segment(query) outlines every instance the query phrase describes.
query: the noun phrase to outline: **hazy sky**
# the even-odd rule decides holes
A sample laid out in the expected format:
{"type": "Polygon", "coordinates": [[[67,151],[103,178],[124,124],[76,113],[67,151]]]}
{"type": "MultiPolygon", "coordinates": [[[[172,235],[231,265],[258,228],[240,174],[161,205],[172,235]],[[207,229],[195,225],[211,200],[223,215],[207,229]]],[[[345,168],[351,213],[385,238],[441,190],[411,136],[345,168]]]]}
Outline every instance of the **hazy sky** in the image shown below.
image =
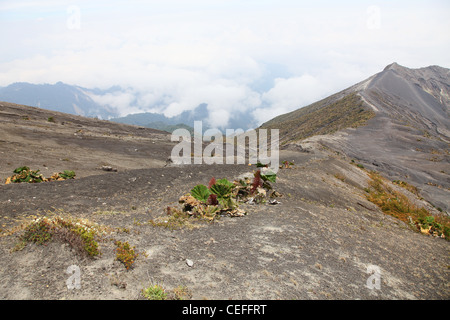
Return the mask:
{"type": "Polygon", "coordinates": [[[413,68],[435,65],[450,68],[450,1],[334,1],[240,0],[88,1],[39,0],[35,1],[0,1],[0,87],[14,82],[49,83],[63,82],[84,87],[105,89],[117,85],[128,89],[122,93],[103,96],[96,99],[115,105],[124,114],[146,110],[163,112],[169,116],[194,108],[204,102],[208,103],[213,125],[224,126],[236,110],[252,110],[255,117],[260,122],[311,103],[365,79],[395,61],[402,65],[413,68]],[[129,105],[137,98],[137,107],[129,105]]]}

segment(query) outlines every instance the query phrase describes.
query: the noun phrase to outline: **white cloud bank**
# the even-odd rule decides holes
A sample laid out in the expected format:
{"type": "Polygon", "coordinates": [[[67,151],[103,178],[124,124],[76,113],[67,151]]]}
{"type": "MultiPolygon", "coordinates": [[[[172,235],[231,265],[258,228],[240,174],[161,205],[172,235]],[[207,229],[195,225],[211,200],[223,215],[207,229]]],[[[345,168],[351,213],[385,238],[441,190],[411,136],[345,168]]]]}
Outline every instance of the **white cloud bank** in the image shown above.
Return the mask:
{"type": "Polygon", "coordinates": [[[315,101],[323,92],[320,81],[316,78],[307,74],[300,77],[294,77],[286,79],[282,78],[275,79],[274,87],[267,92],[262,94],[262,100],[267,107],[263,108],[257,108],[253,113],[258,122],[262,123],[271,119],[278,115],[292,111],[315,101]]]}
{"type": "Polygon", "coordinates": [[[93,98],[97,101],[116,107],[122,115],[145,111],[157,111],[171,117],[206,102],[210,113],[210,121],[213,126],[225,126],[234,113],[241,111],[252,111],[259,124],[277,115],[294,110],[367,78],[393,61],[409,67],[421,67],[433,64],[449,67],[450,23],[446,15],[450,6],[447,1],[410,1],[382,2],[376,7],[369,1],[245,1],[224,0],[192,1],[51,1],[42,1],[17,1],[0,4],[0,29],[9,31],[0,33],[0,40],[4,49],[0,54],[0,87],[19,81],[38,83],[55,83],[59,81],[89,88],[107,88],[119,84],[124,92],[93,98]],[[279,70],[268,70],[267,65],[281,66],[279,70]]]}

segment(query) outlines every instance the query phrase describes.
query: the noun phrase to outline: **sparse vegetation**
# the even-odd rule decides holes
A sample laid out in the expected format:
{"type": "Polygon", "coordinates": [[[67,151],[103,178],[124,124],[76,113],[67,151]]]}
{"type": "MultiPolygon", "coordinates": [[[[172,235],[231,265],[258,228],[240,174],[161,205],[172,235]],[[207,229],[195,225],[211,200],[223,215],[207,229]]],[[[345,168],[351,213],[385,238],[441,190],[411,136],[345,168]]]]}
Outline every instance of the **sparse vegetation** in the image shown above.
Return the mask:
{"type": "MultiPolygon", "coordinates": [[[[245,202],[249,201],[254,202],[258,199],[262,201],[268,191],[272,189],[271,183],[276,182],[276,174],[270,171],[266,171],[262,174],[260,169],[253,173],[255,174],[251,182],[249,179],[231,182],[224,178],[216,181],[213,177],[207,187],[203,185],[198,185],[191,190],[191,194],[187,196],[188,199],[184,198],[180,199],[182,203],[186,203],[185,208],[189,211],[196,208],[202,207],[202,205],[211,206],[216,206],[216,210],[205,208],[209,211],[213,211],[218,214],[241,215],[244,213],[238,210],[238,202],[245,202]],[[199,202],[193,204],[188,202],[189,196],[193,197],[199,202]]],[[[200,212],[205,211],[200,208],[200,212]]]]}
{"type": "Polygon", "coordinates": [[[361,97],[354,92],[334,102],[329,103],[331,97],[294,111],[290,113],[279,116],[262,125],[262,128],[273,129],[280,129],[280,135],[283,144],[304,139],[316,135],[330,134],[346,128],[355,128],[363,125],[370,119],[376,115],[370,108],[366,107],[361,97]]]}
{"type": "MultiPolygon", "coordinates": [[[[114,229],[99,225],[89,220],[81,218],[75,218],[66,214],[64,216],[58,215],[51,217],[44,216],[35,218],[11,233],[19,233],[18,237],[19,241],[11,251],[20,251],[29,243],[34,243],[39,245],[43,245],[53,240],[58,240],[69,245],[77,254],[92,257],[101,255],[99,242],[107,240],[104,235],[111,233],[114,229]]],[[[117,260],[123,263],[127,270],[132,269],[137,258],[140,254],[146,256],[146,252],[137,252],[135,247],[126,242],[117,241],[113,239],[109,239],[113,241],[116,247],[115,251],[117,260]]]]}
{"type": "Polygon", "coordinates": [[[187,212],[174,207],[166,207],[166,216],[159,217],[152,219],[148,221],[149,224],[158,227],[162,227],[167,228],[171,230],[178,230],[182,228],[187,227],[188,229],[192,229],[196,227],[192,220],[189,219],[190,215],[187,212]]]}
{"type": "Polygon", "coordinates": [[[398,180],[394,180],[393,183],[398,185],[404,188],[414,194],[418,196],[419,196],[419,192],[417,188],[418,187],[413,186],[410,184],[404,181],[398,180]]]}
{"type": "Polygon", "coordinates": [[[27,243],[35,243],[41,245],[55,238],[70,245],[73,249],[79,253],[91,256],[95,256],[100,254],[98,242],[101,236],[105,233],[106,229],[101,227],[90,221],[85,219],[77,219],[70,217],[55,216],[51,218],[47,217],[40,217],[33,220],[24,227],[24,233],[19,238],[20,242],[15,246],[14,251],[23,249],[27,243]]]}
{"type": "Polygon", "coordinates": [[[45,178],[41,173],[40,175],[40,170],[32,170],[26,166],[17,168],[13,171],[14,175],[7,178],[5,184],[16,183],[36,183],[53,181],[70,179],[74,179],[76,175],[74,171],[68,170],[64,170],[63,172],[55,173],[49,178],[45,178]]]}
{"type": "Polygon", "coordinates": [[[397,191],[390,187],[386,179],[376,172],[370,171],[368,174],[370,178],[369,184],[369,188],[366,189],[367,194],[366,196],[368,200],[376,204],[383,212],[401,220],[413,227],[415,229],[425,234],[429,234],[434,236],[445,237],[448,241],[450,238],[450,218],[444,215],[436,216],[432,216],[429,211],[422,207],[418,207],[411,202],[407,196],[402,193],[397,191]]]}
{"type": "Polygon", "coordinates": [[[276,181],[276,174],[267,170],[263,175],[259,169],[254,174],[254,178],[231,182],[225,178],[217,180],[214,177],[209,181],[208,186],[200,184],[191,189],[190,193],[180,197],[179,202],[182,206],[182,209],[171,207],[166,207],[166,216],[159,217],[148,221],[148,223],[154,226],[165,227],[174,230],[185,227],[192,228],[196,228],[195,221],[212,221],[219,218],[223,215],[226,215],[234,217],[246,215],[246,211],[239,209],[239,202],[264,203],[267,197],[275,198],[282,195],[275,191],[269,192],[272,188],[271,183],[276,181]],[[192,221],[191,217],[198,218],[192,221]]]}
{"type": "Polygon", "coordinates": [[[141,291],[143,297],[147,298],[149,300],[186,300],[191,298],[191,293],[187,287],[181,285],[177,287],[172,290],[168,291],[162,286],[158,284],[153,284],[146,288],[141,291]]]}

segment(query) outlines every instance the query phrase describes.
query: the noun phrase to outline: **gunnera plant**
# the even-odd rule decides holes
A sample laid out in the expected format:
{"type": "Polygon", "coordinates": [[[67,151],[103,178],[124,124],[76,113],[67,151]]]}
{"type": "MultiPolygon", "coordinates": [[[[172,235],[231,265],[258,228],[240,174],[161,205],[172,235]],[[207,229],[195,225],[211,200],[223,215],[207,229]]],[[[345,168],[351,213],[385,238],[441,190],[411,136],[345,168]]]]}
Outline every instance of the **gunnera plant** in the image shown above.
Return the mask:
{"type": "Polygon", "coordinates": [[[17,168],[12,172],[15,174],[7,178],[5,184],[16,183],[33,183],[48,182],[52,181],[61,180],[74,179],[76,175],[74,171],[70,170],[64,170],[63,172],[55,173],[49,178],[45,178],[40,172],[40,170],[32,170],[26,166],[17,168]]]}
{"type": "Polygon", "coordinates": [[[39,173],[40,170],[30,170],[30,168],[26,166],[21,167],[17,168],[13,171],[14,175],[8,178],[7,179],[6,184],[11,183],[39,183],[45,181],[45,179],[42,174],[39,173]]]}
{"type": "Polygon", "coordinates": [[[214,178],[212,178],[207,186],[200,184],[194,187],[191,191],[191,195],[202,204],[206,205],[215,206],[220,206],[224,210],[234,209],[236,206],[236,204],[232,197],[233,195],[232,193],[235,186],[232,182],[229,181],[225,178],[217,180],[214,178]]]}

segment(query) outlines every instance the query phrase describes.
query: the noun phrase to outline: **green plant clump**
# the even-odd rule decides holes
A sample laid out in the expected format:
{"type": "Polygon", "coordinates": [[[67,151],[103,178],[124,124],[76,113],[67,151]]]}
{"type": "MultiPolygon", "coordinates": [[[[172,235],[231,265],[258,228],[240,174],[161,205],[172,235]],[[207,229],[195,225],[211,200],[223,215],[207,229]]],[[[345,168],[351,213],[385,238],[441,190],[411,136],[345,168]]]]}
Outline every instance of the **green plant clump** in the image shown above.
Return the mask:
{"type": "Polygon", "coordinates": [[[142,290],[142,295],[149,300],[166,300],[167,296],[167,294],[162,286],[155,284],[156,285],[151,285],[151,286],[147,288],[142,290]]]}
{"type": "MultiPolygon", "coordinates": [[[[225,178],[217,180],[214,178],[211,179],[208,186],[200,184],[195,186],[188,195],[181,197],[179,202],[184,204],[184,211],[191,212],[192,215],[199,215],[213,220],[216,215],[225,214],[232,216],[240,216],[245,215],[245,212],[238,208],[238,202],[263,203],[268,191],[272,189],[271,183],[276,182],[276,173],[269,171],[262,172],[258,169],[254,174],[253,182],[248,178],[238,181],[231,182],[225,178]]],[[[274,197],[280,193],[272,192],[270,197],[274,197]]]]}
{"type": "Polygon", "coordinates": [[[421,232],[442,237],[443,235],[446,239],[450,239],[450,228],[449,221],[442,221],[441,217],[427,216],[422,216],[417,219],[417,224],[421,231],[421,232]],[[438,223],[438,219],[440,220],[438,223]]]}
{"type": "Polygon", "coordinates": [[[225,178],[215,181],[215,179],[210,182],[210,186],[209,188],[206,186],[201,184],[194,187],[191,191],[191,195],[196,199],[202,203],[207,204],[209,203],[213,205],[220,205],[223,210],[232,210],[236,208],[236,204],[232,197],[232,192],[235,187],[233,183],[229,181],[225,178]]]}
{"type": "Polygon", "coordinates": [[[17,168],[13,171],[14,174],[6,179],[6,184],[15,183],[36,183],[54,181],[59,180],[74,179],[76,175],[74,171],[69,170],[65,170],[59,173],[56,173],[49,178],[45,178],[41,173],[40,175],[40,170],[32,170],[26,166],[21,167],[17,168]]]}
{"type": "Polygon", "coordinates": [[[45,181],[45,179],[42,174],[39,173],[40,170],[30,170],[30,168],[26,166],[21,167],[17,168],[12,172],[16,174],[11,177],[10,178],[12,183],[39,183],[45,181]]]}
{"type": "MultiPolygon", "coordinates": [[[[211,222],[225,215],[232,217],[240,217],[248,214],[238,206],[240,202],[249,202],[253,204],[266,202],[266,197],[274,198],[282,195],[275,191],[269,194],[268,190],[272,189],[271,182],[276,182],[276,174],[267,170],[261,175],[261,170],[257,170],[252,182],[249,177],[243,180],[231,182],[225,178],[217,180],[213,177],[210,181],[208,185],[199,184],[192,188],[190,192],[180,197],[179,203],[183,205],[182,210],[175,207],[167,207],[166,212],[167,215],[153,219],[148,222],[154,226],[160,226],[168,228],[172,230],[185,227],[192,228],[197,227],[192,222],[191,217],[195,217],[199,221],[206,221],[211,222]]],[[[270,204],[275,204],[280,203],[272,200],[270,204]]]]}
{"type": "Polygon", "coordinates": [[[61,173],[59,173],[59,177],[63,178],[64,179],[74,179],[76,175],[74,171],[69,170],[65,170],[61,173]]]}

